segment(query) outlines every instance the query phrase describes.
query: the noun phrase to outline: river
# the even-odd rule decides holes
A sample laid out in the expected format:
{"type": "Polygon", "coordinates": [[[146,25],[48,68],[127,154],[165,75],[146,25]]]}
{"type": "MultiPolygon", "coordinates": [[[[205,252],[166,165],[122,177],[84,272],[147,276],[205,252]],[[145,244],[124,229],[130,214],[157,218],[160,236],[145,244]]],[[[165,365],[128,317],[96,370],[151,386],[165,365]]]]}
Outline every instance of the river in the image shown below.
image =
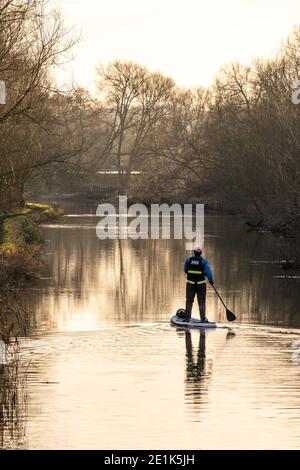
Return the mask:
{"type": "MultiPolygon", "coordinates": [[[[205,218],[205,255],[213,268],[216,284],[229,307],[237,314],[237,322],[230,329],[179,331],[169,325],[170,316],[184,304],[185,281],[182,262],[189,255],[182,240],[97,240],[95,229],[98,219],[95,215],[95,208],[74,208],[71,203],[60,222],[45,227],[47,264],[40,279],[31,287],[20,293],[27,312],[26,324],[10,357],[0,371],[0,447],[10,449],[300,449],[300,278],[294,273],[285,273],[277,262],[281,259],[279,241],[267,234],[249,233],[239,220],[229,216],[209,215],[205,218]]],[[[224,310],[212,289],[208,287],[207,314],[209,320],[226,323],[224,310]]],[[[193,314],[198,317],[195,304],[193,314]]]]}

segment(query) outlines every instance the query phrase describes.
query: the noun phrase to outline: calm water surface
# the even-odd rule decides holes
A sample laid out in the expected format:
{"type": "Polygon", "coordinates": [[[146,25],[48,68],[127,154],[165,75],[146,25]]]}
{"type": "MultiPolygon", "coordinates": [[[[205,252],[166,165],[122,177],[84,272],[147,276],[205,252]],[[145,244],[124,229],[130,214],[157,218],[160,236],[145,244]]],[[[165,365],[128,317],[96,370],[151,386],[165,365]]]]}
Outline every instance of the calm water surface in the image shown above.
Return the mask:
{"type": "MultiPolygon", "coordinates": [[[[208,331],[178,331],[169,325],[169,318],[184,302],[185,280],[182,270],[184,260],[188,255],[183,241],[150,240],[136,241],[99,241],[94,233],[97,220],[90,212],[83,214],[73,208],[58,224],[45,228],[47,241],[46,250],[48,265],[39,281],[21,295],[28,311],[26,328],[0,372],[0,446],[4,448],[48,449],[136,449],[295,448],[300,448],[300,353],[300,341],[299,280],[294,272],[289,278],[274,261],[275,242],[270,236],[253,233],[248,234],[239,221],[229,217],[207,216],[205,254],[213,268],[217,285],[229,306],[238,316],[238,323],[233,328],[208,331]]],[[[208,289],[208,318],[225,324],[224,311],[214,293],[208,289]]],[[[199,314],[194,306],[194,317],[199,314]]]]}

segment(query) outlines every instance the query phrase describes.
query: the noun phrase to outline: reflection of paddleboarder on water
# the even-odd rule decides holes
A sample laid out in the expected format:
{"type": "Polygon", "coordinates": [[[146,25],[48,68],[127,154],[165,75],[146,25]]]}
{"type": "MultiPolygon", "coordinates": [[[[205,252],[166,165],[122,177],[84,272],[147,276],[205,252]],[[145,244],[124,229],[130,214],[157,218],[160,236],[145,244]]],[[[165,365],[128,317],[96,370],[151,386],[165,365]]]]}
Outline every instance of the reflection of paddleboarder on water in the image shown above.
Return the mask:
{"type": "Polygon", "coordinates": [[[186,367],[187,377],[185,381],[194,383],[200,381],[204,374],[205,369],[206,349],[206,332],[204,328],[200,330],[198,350],[197,351],[197,358],[198,359],[194,360],[193,355],[192,336],[189,330],[185,332],[186,357],[187,362],[186,367]]]}
{"type": "MultiPolygon", "coordinates": [[[[185,401],[187,405],[192,405],[195,411],[200,411],[202,404],[206,402],[206,398],[208,391],[208,380],[211,375],[211,367],[207,368],[206,357],[206,337],[207,331],[202,327],[199,332],[199,341],[196,354],[193,350],[192,338],[192,334],[190,330],[185,331],[186,361],[185,395],[185,401]]],[[[197,333],[193,331],[193,335],[197,335],[197,333]]]]}
{"type": "MultiPolygon", "coordinates": [[[[203,379],[205,375],[206,363],[206,335],[207,333],[205,328],[200,328],[199,337],[199,342],[197,352],[197,357],[195,361],[193,354],[192,335],[190,329],[186,329],[185,334],[186,358],[186,370],[187,374],[186,378],[186,382],[194,383],[199,382],[203,379]]],[[[228,331],[226,336],[225,345],[226,341],[230,339],[235,337],[235,333],[232,331],[228,331]]]]}
{"type": "MultiPolygon", "coordinates": [[[[186,403],[195,405],[199,412],[200,405],[207,401],[208,388],[209,382],[212,376],[212,359],[208,360],[207,358],[206,341],[208,333],[205,328],[200,328],[199,335],[199,341],[197,351],[197,355],[193,354],[192,333],[189,328],[185,330],[186,362],[185,396],[186,403]]],[[[221,352],[228,340],[235,337],[235,333],[231,331],[228,331],[225,341],[219,352],[221,352]]],[[[195,330],[193,334],[196,334],[195,330]]]]}

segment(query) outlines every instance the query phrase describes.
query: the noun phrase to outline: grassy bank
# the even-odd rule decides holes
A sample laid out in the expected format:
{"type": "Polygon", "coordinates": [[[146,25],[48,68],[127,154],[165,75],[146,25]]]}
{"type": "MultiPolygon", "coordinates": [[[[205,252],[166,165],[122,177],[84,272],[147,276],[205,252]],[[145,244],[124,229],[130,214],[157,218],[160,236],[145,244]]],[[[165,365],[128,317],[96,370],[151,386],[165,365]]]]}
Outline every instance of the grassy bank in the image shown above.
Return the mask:
{"type": "Polygon", "coordinates": [[[42,250],[44,239],[42,230],[40,224],[50,221],[53,221],[63,215],[63,210],[59,208],[55,208],[44,204],[39,204],[27,203],[25,208],[10,214],[4,216],[0,216],[0,287],[12,284],[25,282],[35,276],[37,271],[43,264],[42,250]]]}

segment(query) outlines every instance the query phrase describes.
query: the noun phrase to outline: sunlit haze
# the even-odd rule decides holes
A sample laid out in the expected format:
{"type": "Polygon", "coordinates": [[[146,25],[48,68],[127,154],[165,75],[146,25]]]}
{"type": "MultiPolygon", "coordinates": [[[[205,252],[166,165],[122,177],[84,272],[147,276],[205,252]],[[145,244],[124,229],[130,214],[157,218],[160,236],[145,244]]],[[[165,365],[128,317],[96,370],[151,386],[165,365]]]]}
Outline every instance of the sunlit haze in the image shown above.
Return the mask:
{"type": "Polygon", "coordinates": [[[300,0],[226,0],[216,0],[209,2],[202,0],[68,0],[52,0],[61,10],[67,27],[74,25],[76,31],[82,35],[81,42],[74,48],[74,62],[64,66],[56,75],[60,85],[73,82],[92,89],[96,74],[95,69],[97,65],[107,63],[117,58],[136,61],[154,70],[158,70],[174,78],[180,86],[206,86],[210,84],[221,66],[232,61],[248,63],[256,56],[269,56],[275,53],[281,42],[296,24],[300,22],[300,0]]]}

